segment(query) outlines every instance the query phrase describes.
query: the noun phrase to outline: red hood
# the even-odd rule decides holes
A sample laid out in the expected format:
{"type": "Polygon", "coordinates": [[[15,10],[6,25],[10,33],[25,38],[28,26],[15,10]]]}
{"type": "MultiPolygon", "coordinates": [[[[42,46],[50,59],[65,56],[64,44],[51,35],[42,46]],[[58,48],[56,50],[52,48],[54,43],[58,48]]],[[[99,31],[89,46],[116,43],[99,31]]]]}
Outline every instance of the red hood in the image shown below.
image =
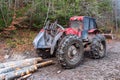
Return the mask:
{"type": "Polygon", "coordinates": [[[81,31],[78,31],[72,28],[66,28],[65,31],[66,35],[73,34],[79,36],[81,36],[81,31]]]}

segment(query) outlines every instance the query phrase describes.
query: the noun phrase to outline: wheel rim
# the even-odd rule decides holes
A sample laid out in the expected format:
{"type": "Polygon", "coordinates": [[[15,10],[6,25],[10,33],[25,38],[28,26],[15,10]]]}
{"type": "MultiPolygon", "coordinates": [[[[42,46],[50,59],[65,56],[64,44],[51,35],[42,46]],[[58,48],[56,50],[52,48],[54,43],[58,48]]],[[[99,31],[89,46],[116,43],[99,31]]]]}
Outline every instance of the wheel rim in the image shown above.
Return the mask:
{"type": "Polygon", "coordinates": [[[102,56],[104,55],[104,46],[101,42],[100,44],[99,51],[99,55],[102,56]]]}
{"type": "Polygon", "coordinates": [[[79,49],[74,46],[76,45],[73,45],[69,47],[68,50],[68,54],[67,52],[68,58],[68,59],[70,62],[77,63],[75,62],[79,61],[80,57],[78,56],[80,56],[79,51],[79,49]]]}
{"type": "Polygon", "coordinates": [[[103,55],[104,57],[104,49],[105,51],[104,47],[105,48],[103,44],[101,42],[97,45],[95,46],[97,47],[92,48],[96,51],[94,52],[96,56],[97,55],[98,55],[102,57],[103,55]]]}

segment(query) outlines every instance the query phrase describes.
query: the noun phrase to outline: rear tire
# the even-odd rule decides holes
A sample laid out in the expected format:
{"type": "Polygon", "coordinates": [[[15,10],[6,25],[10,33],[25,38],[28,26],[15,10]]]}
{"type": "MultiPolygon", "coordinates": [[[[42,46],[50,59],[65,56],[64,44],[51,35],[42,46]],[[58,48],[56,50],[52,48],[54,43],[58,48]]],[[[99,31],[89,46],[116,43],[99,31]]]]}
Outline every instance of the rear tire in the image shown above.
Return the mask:
{"type": "Polygon", "coordinates": [[[104,36],[100,34],[96,35],[92,40],[91,47],[90,45],[91,48],[90,57],[94,59],[98,59],[103,58],[106,54],[106,41],[104,36]]]}
{"type": "Polygon", "coordinates": [[[74,68],[80,64],[83,60],[84,54],[83,53],[84,51],[83,50],[84,48],[83,47],[82,40],[78,37],[74,35],[67,35],[69,36],[65,36],[61,41],[59,45],[57,50],[57,54],[56,55],[62,67],[66,68],[70,68],[68,69],[73,68],[74,68]]]}

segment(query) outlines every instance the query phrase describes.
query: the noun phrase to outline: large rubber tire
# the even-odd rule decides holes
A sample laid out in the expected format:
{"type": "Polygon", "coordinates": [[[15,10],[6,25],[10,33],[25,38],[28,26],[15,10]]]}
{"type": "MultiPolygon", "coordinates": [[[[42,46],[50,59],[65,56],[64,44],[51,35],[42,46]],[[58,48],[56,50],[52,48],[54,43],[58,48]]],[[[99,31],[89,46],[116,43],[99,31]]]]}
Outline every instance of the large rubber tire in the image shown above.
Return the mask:
{"type": "Polygon", "coordinates": [[[58,59],[60,63],[63,68],[68,68],[66,69],[74,68],[79,65],[79,64],[83,62],[83,58],[84,56],[83,51],[84,53],[83,49],[85,49],[83,47],[82,40],[78,37],[74,35],[67,35],[69,36],[65,36],[61,41],[58,47],[57,51],[56,56],[58,59]]]}
{"type": "Polygon", "coordinates": [[[44,59],[53,57],[50,53],[50,51],[45,49],[36,49],[36,53],[38,56],[43,58],[44,59]]]}
{"type": "Polygon", "coordinates": [[[100,34],[97,34],[92,40],[91,47],[90,45],[91,48],[90,57],[94,59],[99,59],[104,57],[105,55],[106,57],[106,40],[104,36],[100,34]]]}

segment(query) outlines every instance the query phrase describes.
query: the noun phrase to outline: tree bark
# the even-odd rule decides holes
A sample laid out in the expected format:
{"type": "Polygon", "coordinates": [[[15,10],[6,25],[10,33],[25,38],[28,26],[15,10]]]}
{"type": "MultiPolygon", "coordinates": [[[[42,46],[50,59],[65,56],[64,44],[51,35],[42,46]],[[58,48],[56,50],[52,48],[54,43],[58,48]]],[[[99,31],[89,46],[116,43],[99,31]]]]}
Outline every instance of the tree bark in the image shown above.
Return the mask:
{"type": "Polygon", "coordinates": [[[33,74],[28,74],[26,75],[21,77],[16,80],[27,80],[25,79],[29,77],[33,74]]]}
{"type": "Polygon", "coordinates": [[[12,79],[17,78],[23,76],[27,74],[29,74],[35,71],[39,68],[42,67],[53,64],[53,61],[51,60],[44,62],[34,65],[20,69],[21,70],[17,70],[7,73],[4,74],[4,73],[0,75],[0,80],[14,80],[12,79]]]}
{"type": "Polygon", "coordinates": [[[28,59],[17,61],[3,63],[0,64],[0,71],[2,68],[11,67],[22,66],[31,65],[35,64],[43,60],[42,59],[41,57],[37,58],[28,59]]]}

